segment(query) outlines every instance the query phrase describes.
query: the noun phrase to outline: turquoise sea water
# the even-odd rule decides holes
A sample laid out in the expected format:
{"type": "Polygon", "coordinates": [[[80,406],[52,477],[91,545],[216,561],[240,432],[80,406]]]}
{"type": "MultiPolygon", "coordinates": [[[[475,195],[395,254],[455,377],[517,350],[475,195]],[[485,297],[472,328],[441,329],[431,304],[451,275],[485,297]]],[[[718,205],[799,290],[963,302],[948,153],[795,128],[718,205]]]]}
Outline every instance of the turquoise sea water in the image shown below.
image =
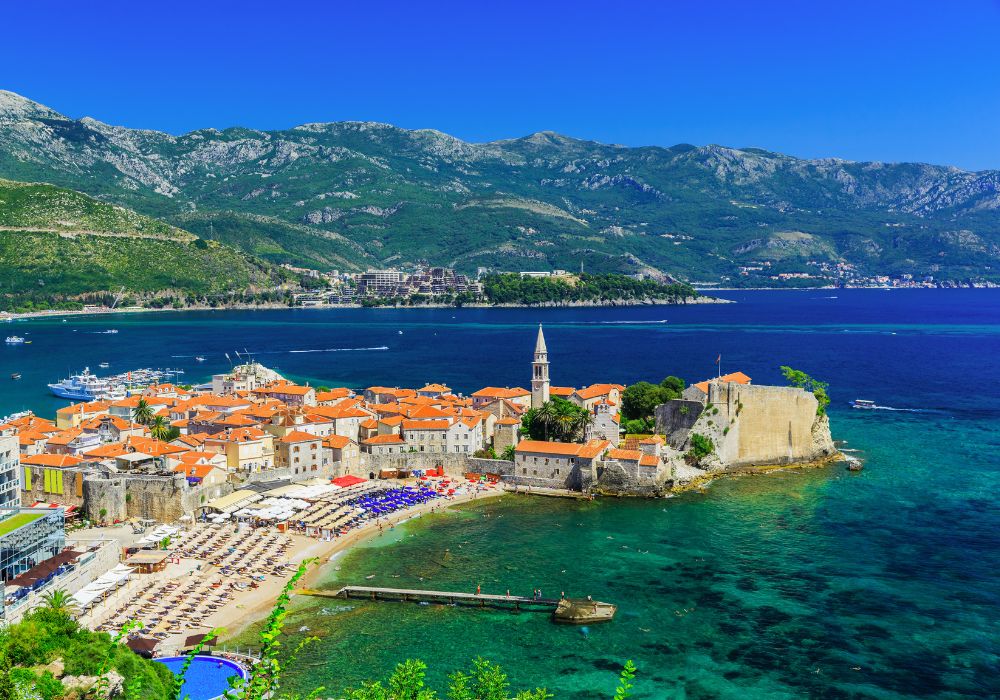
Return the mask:
{"type": "Polygon", "coordinates": [[[627,657],[639,665],[638,695],[645,698],[802,698],[996,697],[1000,692],[1000,457],[1000,293],[985,291],[886,291],[732,292],[737,305],[613,309],[537,310],[309,311],[182,313],[10,324],[36,341],[29,346],[0,349],[0,413],[28,406],[50,412],[58,405],[38,388],[82,364],[110,360],[114,367],[180,365],[199,380],[227,365],[223,353],[244,347],[296,378],[350,386],[444,381],[459,390],[527,383],[534,324],[545,321],[554,384],[655,379],[673,373],[692,381],[712,375],[720,352],[724,371],[744,370],[760,384],[779,380],[778,364],[790,364],[831,382],[833,434],[867,457],[867,470],[854,476],[837,467],[715,482],[707,491],[657,501],[608,500],[591,503],[512,497],[414,521],[345,556],[331,586],[344,582],[404,585],[495,591],[589,594],[621,606],[615,622],[582,629],[552,625],[545,616],[432,606],[298,601],[287,629],[306,626],[322,640],[305,652],[290,685],[303,691],[324,683],[331,692],[387,672],[402,658],[426,659],[436,680],[480,654],[503,662],[517,687],[545,685],[563,698],[611,697],[617,671],[627,657]],[[905,410],[864,412],[846,407],[854,397],[905,410]],[[5,379],[14,368],[25,375],[19,384],[5,379]],[[115,337],[95,333],[110,326],[121,330],[115,337]],[[202,368],[192,361],[195,353],[209,358],[202,368]]]}
{"type": "Polygon", "coordinates": [[[904,414],[837,415],[837,433],[866,448],[870,467],[856,476],[836,467],[714,482],[707,491],[659,501],[611,500],[589,503],[510,496],[397,528],[389,543],[379,542],[346,555],[329,587],[339,583],[490,591],[586,594],[620,604],[615,622],[583,629],[553,625],[544,615],[403,604],[329,601],[300,603],[288,627],[308,626],[322,640],[306,651],[292,684],[302,691],[320,682],[335,689],[387,671],[401,658],[418,657],[430,661],[435,679],[477,654],[503,661],[516,686],[546,686],[560,697],[587,698],[611,697],[616,671],[628,657],[639,665],[639,698],[992,697],[999,691],[1000,511],[996,504],[998,431],[994,420],[915,419],[904,414]]]}

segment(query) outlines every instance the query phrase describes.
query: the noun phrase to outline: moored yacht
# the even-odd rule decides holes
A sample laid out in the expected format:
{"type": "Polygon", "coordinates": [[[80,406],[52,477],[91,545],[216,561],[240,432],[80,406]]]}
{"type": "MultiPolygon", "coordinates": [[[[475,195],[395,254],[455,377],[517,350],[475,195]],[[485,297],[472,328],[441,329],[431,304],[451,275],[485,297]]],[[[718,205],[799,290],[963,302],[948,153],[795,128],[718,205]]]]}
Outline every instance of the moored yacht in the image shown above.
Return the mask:
{"type": "Polygon", "coordinates": [[[111,384],[108,380],[98,377],[90,372],[88,367],[79,374],[73,375],[56,383],[49,383],[48,387],[56,396],[73,400],[90,401],[100,398],[111,390],[111,384]]]}

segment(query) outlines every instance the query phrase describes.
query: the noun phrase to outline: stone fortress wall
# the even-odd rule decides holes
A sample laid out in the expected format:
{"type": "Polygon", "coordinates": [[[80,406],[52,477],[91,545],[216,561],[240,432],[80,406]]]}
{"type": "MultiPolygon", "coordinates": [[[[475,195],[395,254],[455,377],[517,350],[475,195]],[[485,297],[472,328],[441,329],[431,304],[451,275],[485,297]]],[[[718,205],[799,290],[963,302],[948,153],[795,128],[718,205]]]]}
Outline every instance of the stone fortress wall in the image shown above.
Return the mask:
{"type": "Polygon", "coordinates": [[[667,402],[656,409],[657,432],[667,435],[668,445],[682,452],[691,448],[691,434],[697,433],[711,439],[715,447],[715,468],[734,469],[744,467],[806,463],[824,459],[836,453],[826,416],[817,416],[818,401],[811,393],[800,388],[713,382],[709,384],[708,396],[701,411],[695,410],[698,402],[681,400],[667,402]]]}

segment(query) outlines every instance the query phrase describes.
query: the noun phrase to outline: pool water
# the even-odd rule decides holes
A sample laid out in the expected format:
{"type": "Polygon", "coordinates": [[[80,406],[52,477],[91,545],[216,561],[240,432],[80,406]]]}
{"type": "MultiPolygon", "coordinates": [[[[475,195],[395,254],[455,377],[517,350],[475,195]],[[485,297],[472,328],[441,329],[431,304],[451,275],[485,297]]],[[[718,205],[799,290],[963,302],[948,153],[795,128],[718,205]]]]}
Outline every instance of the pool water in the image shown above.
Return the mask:
{"type": "MultiPolygon", "coordinates": [[[[190,700],[209,700],[224,695],[230,687],[228,679],[235,676],[246,679],[248,675],[245,669],[228,660],[207,656],[195,656],[185,675],[185,680],[181,690],[180,696],[190,698],[190,700]]],[[[185,661],[185,657],[168,657],[155,660],[166,665],[175,675],[180,673],[185,661]]]]}

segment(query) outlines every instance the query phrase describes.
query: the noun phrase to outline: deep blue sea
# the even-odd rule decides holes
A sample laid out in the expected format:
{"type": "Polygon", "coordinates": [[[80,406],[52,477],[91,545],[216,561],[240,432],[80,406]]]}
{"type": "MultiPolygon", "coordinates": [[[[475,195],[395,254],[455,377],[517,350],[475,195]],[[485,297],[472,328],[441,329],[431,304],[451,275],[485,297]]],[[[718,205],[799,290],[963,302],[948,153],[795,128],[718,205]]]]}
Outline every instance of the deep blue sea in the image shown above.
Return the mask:
{"type": "Polygon", "coordinates": [[[478,654],[504,662],[516,687],[546,686],[561,698],[610,698],[617,668],[629,657],[639,666],[637,698],[964,698],[1000,696],[1000,293],[988,290],[724,292],[738,304],[608,309],[310,310],[187,312],[27,321],[6,326],[34,341],[28,346],[0,347],[0,414],[27,407],[48,415],[61,403],[45,395],[44,383],[106,360],[114,372],[142,366],[183,368],[185,381],[200,381],[228,366],[225,354],[245,351],[294,379],[332,385],[447,383],[457,391],[528,383],[536,324],[544,323],[555,385],[658,380],[671,373],[693,382],[714,375],[719,353],[723,372],[743,370],[758,384],[780,381],[779,365],[792,365],[830,383],[833,436],[867,458],[865,472],[849,475],[841,466],[714,482],[708,490],[663,500],[606,500],[589,503],[515,497],[422,519],[345,556],[329,585],[346,582],[437,587],[561,591],[619,603],[616,621],[584,630],[553,625],[542,616],[411,605],[298,602],[288,629],[306,625],[322,639],[305,651],[291,688],[307,691],[321,681],[330,693],[389,672],[395,662],[411,656],[426,659],[434,684],[478,654]],[[867,398],[898,410],[858,411],[847,407],[853,398],[867,398]]]}

